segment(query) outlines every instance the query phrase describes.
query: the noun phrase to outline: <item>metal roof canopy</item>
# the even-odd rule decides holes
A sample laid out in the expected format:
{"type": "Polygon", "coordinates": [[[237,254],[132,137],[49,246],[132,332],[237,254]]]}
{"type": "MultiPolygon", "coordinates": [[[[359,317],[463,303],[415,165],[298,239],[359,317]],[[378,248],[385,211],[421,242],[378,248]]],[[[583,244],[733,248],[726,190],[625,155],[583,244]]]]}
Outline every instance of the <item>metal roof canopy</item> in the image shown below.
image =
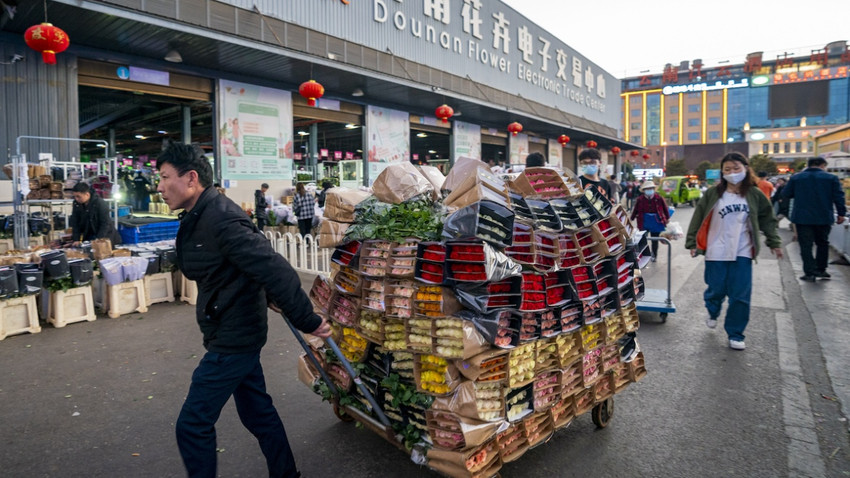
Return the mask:
{"type": "MultiPolygon", "coordinates": [[[[433,116],[435,107],[447,102],[459,113],[455,119],[503,131],[513,120],[522,123],[525,131],[546,138],[556,138],[562,134],[568,134],[575,145],[593,139],[602,147],[618,146],[624,149],[636,149],[641,147],[593,130],[607,127],[562,112],[563,122],[526,112],[492,104],[480,99],[372,70],[266,43],[203,28],[105,3],[82,0],[54,0],[48,7],[49,19],[62,19],[56,24],[67,32],[71,40],[69,52],[84,58],[168,70],[170,65],[160,60],[172,49],[177,48],[184,61],[171,70],[213,78],[223,78],[287,90],[296,91],[300,83],[312,77],[324,85],[327,98],[396,109],[415,114],[433,116]],[[356,88],[366,93],[361,98],[349,96],[356,88]]],[[[39,1],[18,7],[18,13],[4,27],[5,31],[23,34],[28,27],[43,21],[43,7],[39,1]]],[[[536,103],[524,101],[532,112],[536,103]]],[[[523,98],[518,92],[513,98],[523,98]]]]}

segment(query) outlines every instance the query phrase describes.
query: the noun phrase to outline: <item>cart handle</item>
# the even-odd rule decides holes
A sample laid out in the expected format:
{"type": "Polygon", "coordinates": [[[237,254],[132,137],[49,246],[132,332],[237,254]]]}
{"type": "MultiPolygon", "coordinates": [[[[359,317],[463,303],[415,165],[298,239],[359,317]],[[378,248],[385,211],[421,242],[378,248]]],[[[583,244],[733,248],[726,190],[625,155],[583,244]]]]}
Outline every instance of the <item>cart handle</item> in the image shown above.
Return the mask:
{"type": "Polygon", "coordinates": [[[647,237],[647,241],[655,241],[660,242],[668,246],[668,258],[667,265],[668,269],[667,280],[667,294],[666,305],[671,308],[672,304],[672,300],[671,296],[672,284],[672,244],[670,240],[666,238],[662,237],[647,237]]]}
{"type": "MultiPolygon", "coordinates": [[[[391,428],[390,422],[376,401],[371,392],[367,389],[358,375],[353,368],[350,363],[342,353],[335,341],[330,337],[324,339],[348,373],[361,392],[368,401],[378,418],[384,426],[391,428]]],[[[325,381],[334,395],[339,397],[339,392],[329,378],[312,353],[309,346],[296,328],[291,323],[285,315],[281,314],[289,327],[307,354],[312,363],[316,366],[325,381]]]]}
{"type": "Polygon", "coordinates": [[[331,392],[335,397],[339,398],[339,392],[321,365],[313,354],[312,350],[300,333],[291,323],[285,315],[281,314],[287,324],[304,350],[308,358],[314,366],[319,372],[331,392]]]}

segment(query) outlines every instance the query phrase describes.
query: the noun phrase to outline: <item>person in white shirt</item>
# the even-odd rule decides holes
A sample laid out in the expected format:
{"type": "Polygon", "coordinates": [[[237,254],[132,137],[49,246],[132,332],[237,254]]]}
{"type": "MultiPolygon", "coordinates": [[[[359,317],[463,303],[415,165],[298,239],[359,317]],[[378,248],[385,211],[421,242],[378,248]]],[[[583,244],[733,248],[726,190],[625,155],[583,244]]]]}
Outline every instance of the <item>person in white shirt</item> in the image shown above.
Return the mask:
{"type": "Polygon", "coordinates": [[[724,156],[721,161],[722,177],[719,184],[708,189],[698,203],[688,229],[685,247],[690,249],[692,258],[701,253],[705,255],[705,281],[708,286],[704,294],[705,305],[708,312],[707,327],[714,330],[721,311],[723,300],[728,297],[729,303],[724,324],[729,340],[730,349],[745,350],[744,332],[749,320],[752,285],[752,260],[758,256],[759,246],[759,231],[766,235],[766,244],[778,259],[782,257],[781,241],[776,232],[777,224],[769,199],[756,187],[756,178],[749,167],[747,159],[742,153],[734,152],[724,156]]]}

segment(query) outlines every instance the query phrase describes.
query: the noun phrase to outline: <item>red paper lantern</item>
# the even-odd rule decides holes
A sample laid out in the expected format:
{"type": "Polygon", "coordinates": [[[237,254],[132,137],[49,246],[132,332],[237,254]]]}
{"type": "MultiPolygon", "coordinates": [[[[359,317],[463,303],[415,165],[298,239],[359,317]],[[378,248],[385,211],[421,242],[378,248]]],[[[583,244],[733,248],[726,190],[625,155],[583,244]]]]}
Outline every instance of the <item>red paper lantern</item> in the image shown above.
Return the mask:
{"type": "Polygon", "coordinates": [[[630,154],[632,157],[636,157],[640,155],[639,151],[635,150],[631,150],[630,153],[630,154]]]}
{"type": "Polygon", "coordinates": [[[562,146],[566,146],[570,141],[570,137],[565,134],[563,134],[559,136],[558,141],[562,146]]]}
{"type": "Polygon", "coordinates": [[[43,23],[30,27],[25,33],[25,43],[32,49],[41,53],[44,63],[53,65],[56,64],[56,59],[55,54],[65,51],[68,47],[70,43],[68,35],[63,30],[48,23],[43,23]]]}
{"type": "Polygon", "coordinates": [[[589,140],[586,144],[588,148],[595,148],[598,146],[597,142],[593,140],[589,140]]]}
{"type": "Polygon", "coordinates": [[[324,87],[319,83],[312,79],[301,84],[299,88],[299,92],[301,96],[307,99],[309,106],[315,106],[317,99],[322,97],[324,93],[324,87]]]}
{"type": "Polygon", "coordinates": [[[523,130],[523,128],[521,124],[517,122],[512,122],[514,123],[509,124],[507,128],[508,131],[512,133],[512,135],[516,135],[523,130]]]}
{"type": "Polygon", "coordinates": [[[442,120],[443,123],[448,123],[448,119],[452,117],[454,113],[453,109],[449,105],[444,104],[436,108],[435,113],[436,117],[442,120]]]}
{"type": "Polygon", "coordinates": [[[642,156],[644,160],[648,160],[651,156],[650,155],[645,153],[646,154],[642,154],[644,155],[642,156]]]}
{"type": "Polygon", "coordinates": [[[615,155],[618,155],[621,151],[621,149],[619,147],[615,146],[611,148],[611,152],[615,155]]]}

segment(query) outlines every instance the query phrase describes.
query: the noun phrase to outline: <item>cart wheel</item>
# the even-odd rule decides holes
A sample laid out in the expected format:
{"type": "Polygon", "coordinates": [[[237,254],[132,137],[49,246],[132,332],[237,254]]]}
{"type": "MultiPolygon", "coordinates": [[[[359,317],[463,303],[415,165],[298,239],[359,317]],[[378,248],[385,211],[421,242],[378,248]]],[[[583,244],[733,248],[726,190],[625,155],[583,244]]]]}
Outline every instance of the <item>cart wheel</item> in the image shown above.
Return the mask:
{"type": "Polygon", "coordinates": [[[334,413],[341,421],[346,422],[351,422],[355,419],[350,415],[344,412],[344,410],[340,407],[338,402],[335,399],[332,404],[333,404],[333,409],[334,413]]]}
{"type": "Polygon", "coordinates": [[[612,397],[605,400],[605,401],[594,406],[591,414],[593,423],[600,429],[607,427],[614,415],[614,402],[612,397]]]}
{"type": "Polygon", "coordinates": [[[666,313],[660,313],[659,316],[661,319],[662,324],[666,323],[668,315],[668,313],[664,312],[666,313]]]}

